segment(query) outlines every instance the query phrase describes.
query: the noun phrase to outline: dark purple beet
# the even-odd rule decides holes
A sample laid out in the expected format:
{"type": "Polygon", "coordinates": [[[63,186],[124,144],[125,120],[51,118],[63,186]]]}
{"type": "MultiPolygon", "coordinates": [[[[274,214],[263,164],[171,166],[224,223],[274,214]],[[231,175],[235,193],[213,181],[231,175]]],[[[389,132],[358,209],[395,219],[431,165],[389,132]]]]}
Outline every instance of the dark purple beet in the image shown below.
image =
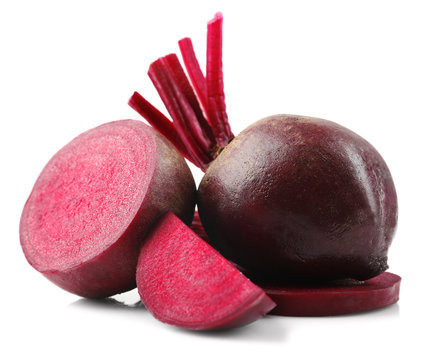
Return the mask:
{"type": "Polygon", "coordinates": [[[348,278],[363,280],[376,276],[387,269],[387,253],[396,227],[397,217],[397,198],[391,175],[385,162],[372,145],[353,132],[335,123],[322,119],[289,115],[278,115],[263,119],[248,128],[235,138],[210,165],[199,187],[198,201],[199,213],[204,227],[214,246],[229,259],[246,269],[250,277],[263,278],[273,281],[321,281],[348,278]]]}

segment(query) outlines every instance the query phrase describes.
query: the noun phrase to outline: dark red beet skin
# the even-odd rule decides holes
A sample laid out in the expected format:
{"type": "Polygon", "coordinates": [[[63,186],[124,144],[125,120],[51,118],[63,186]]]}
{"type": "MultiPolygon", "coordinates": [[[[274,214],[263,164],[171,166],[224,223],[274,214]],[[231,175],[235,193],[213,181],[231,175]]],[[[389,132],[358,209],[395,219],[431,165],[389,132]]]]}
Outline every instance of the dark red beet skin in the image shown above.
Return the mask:
{"type": "Polygon", "coordinates": [[[292,115],[277,115],[259,121],[248,128],[235,138],[209,166],[199,186],[198,197],[199,214],[206,231],[213,244],[222,254],[248,271],[248,276],[272,281],[303,282],[322,281],[349,278],[364,280],[375,276],[387,269],[387,252],[396,227],[397,217],[397,197],[390,173],[383,159],[368,142],[353,132],[335,123],[326,120],[292,115]]]}
{"type": "Polygon", "coordinates": [[[149,311],[160,321],[173,325],[193,330],[221,329],[244,325],[253,321],[269,312],[275,305],[262,289],[252,283],[214,249],[199,237],[187,226],[173,214],[169,212],[162,218],[146,240],[142,248],[138,262],[137,271],[137,285],[141,299],[149,311]]]}
{"type": "Polygon", "coordinates": [[[60,150],[47,164],[38,178],[23,210],[20,225],[20,240],[26,258],[33,267],[63,289],[85,297],[105,297],[135,288],[135,270],[141,243],[151,227],[166,211],[171,210],[189,224],[193,218],[195,199],[195,184],[188,166],[171,143],[146,124],[133,120],[122,120],[105,124],[81,134],[60,150]]]}

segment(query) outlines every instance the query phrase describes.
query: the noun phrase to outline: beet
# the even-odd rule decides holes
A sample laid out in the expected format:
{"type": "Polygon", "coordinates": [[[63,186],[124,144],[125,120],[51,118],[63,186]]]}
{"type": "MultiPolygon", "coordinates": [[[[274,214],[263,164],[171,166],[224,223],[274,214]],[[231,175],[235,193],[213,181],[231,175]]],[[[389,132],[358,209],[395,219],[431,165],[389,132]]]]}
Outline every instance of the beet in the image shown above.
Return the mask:
{"type": "Polygon", "coordinates": [[[20,224],[20,240],[26,258],[33,267],[63,289],[85,297],[105,297],[135,288],[135,270],[141,243],[149,230],[166,211],[171,210],[189,224],[193,218],[195,199],[195,184],[188,166],[172,144],[154,130],[142,122],[133,120],[122,120],[105,124],[81,134],[60,150],[48,163],[40,174],[24,207],[20,224]]]}
{"type": "Polygon", "coordinates": [[[203,225],[214,246],[226,257],[249,271],[253,276],[279,281],[321,281],[348,278],[363,280],[376,276],[387,269],[387,252],[395,230],[397,217],[397,198],[391,175],[383,159],[369,143],[351,131],[330,121],[299,116],[280,115],[262,119],[238,135],[209,166],[199,186],[198,200],[199,214],[203,225]]]}
{"type": "MultiPolygon", "coordinates": [[[[231,131],[226,111],[222,69],[222,16],[218,13],[207,27],[207,64],[205,77],[200,68],[190,39],[186,38],[178,42],[193,89],[189,83],[175,54],[166,55],[152,63],[148,73],[173,120],[174,128],[162,132],[175,146],[182,142],[188,151],[187,158],[205,172],[198,190],[198,206],[200,219],[205,229],[205,236],[196,222],[192,227],[231,262],[243,270],[249,278],[272,284],[306,284],[310,286],[345,279],[366,280],[383,273],[387,268],[387,254],[396,228],[398,207],[395,187],[387,165],[374,147],[358,135],[344,127],[328,120],[292,115],[277,115],[260,120],[235,137],[231,131]]],[[[157,115],[151,105],[134,93],[129,103],[157,129],[165,129],[172,121],[157,115]]]]}
{"type": "Polygon", "coordinates": [[[277,305],[270,313],[274,315],[293,316],[327,316],[340,315],[361,312],[387,306],[395,303],[399,300],[399,295],[401,278],[393,273],[385,272],[375,277],[364,282],[347,282],[343,285],[303,286],[261,286],[267,294],[277,305]]]}
{"type": "Polygon", "coordinates": [[[159,222],[147,238],[141,250],[137,268],[137,285],[141,299],[149,311],[160,321],[181,327],[194,330],[220,329],[244,325],[253,321],[270,311],[275,305],[269,297],[257,286],[252,283],[215,250],[200,238],[176,216],[169,211],[159,222]]]}

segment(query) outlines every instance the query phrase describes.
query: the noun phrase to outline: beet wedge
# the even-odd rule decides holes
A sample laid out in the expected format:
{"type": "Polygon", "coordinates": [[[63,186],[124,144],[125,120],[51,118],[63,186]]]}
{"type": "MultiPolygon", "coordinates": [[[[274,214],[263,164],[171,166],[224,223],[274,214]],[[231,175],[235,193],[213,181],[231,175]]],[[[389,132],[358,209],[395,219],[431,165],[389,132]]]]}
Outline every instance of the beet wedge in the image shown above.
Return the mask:
{"type": "Polygon", "coordinates": [[[252,283],[215,250],[200,238],[173,213],[168,212],[159,222],[147,238],[142,248],[137,267],[137,285],[141,299],[149,311],[159,320],[165,323],[192,330],[199,330],[222,329],[245,325],[268,313],[276,305],[261,289],[252,283]]]}
{"type": "Polygon", "coordinates": [[[328,316],[350,314],[384,307],[396,303],[399,297],[401,278],[397,275],[385,271],[384,273],[363,282],[344,285],[310,286],[291,286],[287,287],[273,286],[262,286],[265,292],[276,302],[277,306],[272,310],[270,314],[287,316],[328,316]]]}
{"type": "Polygon", "coordinates": [[[192,220],[195,204],[196,187],[191,172],[183,158],[169,141],[143,122],[132,120],[121,120],[104,124],[79,135],[55,154],[40,174],[23,209],[20,225],[20,240],[23,251],[28,261],[34,268],[60,287],[77,295],[94,298],[109,296],[135,288],[136,268],[141,242],[163,213],[172,210],[188,223],[192,220]]]}

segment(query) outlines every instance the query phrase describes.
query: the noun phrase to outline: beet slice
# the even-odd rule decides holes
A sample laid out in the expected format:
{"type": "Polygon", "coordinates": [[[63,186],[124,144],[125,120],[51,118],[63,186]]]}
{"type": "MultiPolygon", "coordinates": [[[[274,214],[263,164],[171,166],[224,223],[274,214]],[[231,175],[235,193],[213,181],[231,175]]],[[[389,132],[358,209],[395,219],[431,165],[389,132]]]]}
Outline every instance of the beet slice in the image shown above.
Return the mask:
{"type": "Polygon", "coordinates": [[[215,250],[200,238],[187,226],[173,214],[168,212],[160,221],[148,237],[141,250],[137,268],[137,285],[141,299],[149,311],[159,320],[166,323],[193,330],[219,329],[244,325],[255,320],[270,311],[275,305],[262,289],[252,283],[215,250]]]}
{"type": "Polygon", "coordinates": [[[167,210],[173,211],[189,224],[193,218],[196,190],[194,180],[188,167],[183,158],[168,140],[143,122],[132,120],[122,120],[105,124],[81,134],[60,150],[47,164],[38,178],[23,210],[20,225],[20,240],[26,258],[33,267],[63,289],[85,297],[105,297],[135,288],[136,265],[141,243],[149,230],[167,210]]]}
{"type": "Polygon", "coordinates": [[[373,278],[363,282],[357,282],[344,285],[310,286],[261,286],[267,294],[277,305],[269,314],[288,316],[328,316],[355,313],[380,308],[398,302],[399,296],[401,278],[397,275],[387,272],[385,272],[373,278]]]}

